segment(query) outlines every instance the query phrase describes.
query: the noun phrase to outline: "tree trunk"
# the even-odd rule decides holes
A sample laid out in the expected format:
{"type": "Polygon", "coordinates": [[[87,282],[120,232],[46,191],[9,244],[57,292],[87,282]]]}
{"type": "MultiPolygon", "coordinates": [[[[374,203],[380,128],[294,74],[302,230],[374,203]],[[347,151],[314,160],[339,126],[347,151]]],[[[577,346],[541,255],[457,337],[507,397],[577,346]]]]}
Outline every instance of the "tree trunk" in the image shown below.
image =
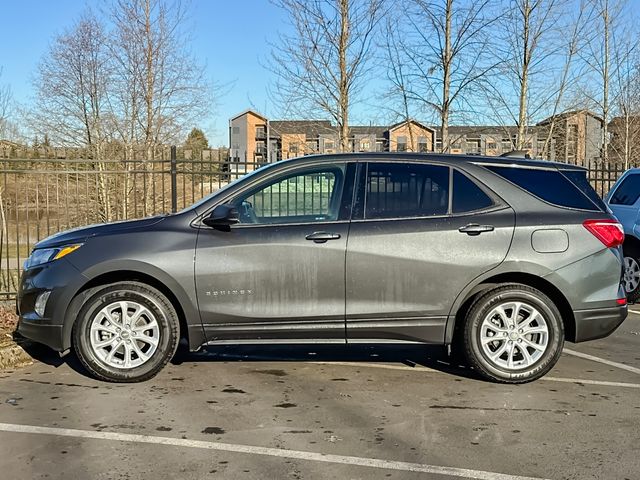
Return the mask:
{"type": "Polygon", "coordinates": [[[609,159],[608,150],[608,129],[609,107],[609,63],[610,59],[609,42],[609,7],[608,0],[605,0],[602,14],[603,18],[604,35],[603,82],[603,141],[602,150],[604,163],[607,163],[609,159]]]}
{"type": "Polygon", "coordinates": [[[450,151],[449,131],[448,132],[449,120],[450,98],[451,74],[451,24],[453,9],[453,0],[447,0],[445,26],[445,43],[442,60],[443,72],[442,106],[441,115],[441,137],[442,143],[441,150],[444,154],[450,151]]]}
{"type": "Polygon", "coordinates": [[[524,2],[523,33],[522,31],[523,38],[522,67],[520,85],[518,126],[517,143],[517,150],[521,150],[524,148],[527,123],[528,89],[528,82],[530,58],[530,47],[529,43],[531,7],[528,0],[524,2]]]}
{"type": "Polygon", "coordinates": [[[349,120],[348,116],[349,108],[349,74],[347,64],[347,50],[349,39],[349,0],[340,0],[341,28],[339,42],[339,67],[340,73],[339,92],[340,136],[339,147],[341,152],[348,152],[349,130],[349,120]]]}

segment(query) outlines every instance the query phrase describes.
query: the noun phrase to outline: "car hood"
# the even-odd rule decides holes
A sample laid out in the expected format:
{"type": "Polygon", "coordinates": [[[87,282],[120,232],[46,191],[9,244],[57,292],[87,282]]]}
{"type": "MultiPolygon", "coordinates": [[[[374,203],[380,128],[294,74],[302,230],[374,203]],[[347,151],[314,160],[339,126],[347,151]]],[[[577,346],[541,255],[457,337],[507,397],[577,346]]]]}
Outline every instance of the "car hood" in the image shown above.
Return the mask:
{"type": "Polygon", "coordinates": [[[91,237],[119,233],[126,230],[146,229],[160,222],[168,216],[165,215],[142,219],[114,222],[91,225],[68,230],[57,233],[42,240],[35,245],[33,249],[49,248],[72,243],[82,243],[91,237]]]}

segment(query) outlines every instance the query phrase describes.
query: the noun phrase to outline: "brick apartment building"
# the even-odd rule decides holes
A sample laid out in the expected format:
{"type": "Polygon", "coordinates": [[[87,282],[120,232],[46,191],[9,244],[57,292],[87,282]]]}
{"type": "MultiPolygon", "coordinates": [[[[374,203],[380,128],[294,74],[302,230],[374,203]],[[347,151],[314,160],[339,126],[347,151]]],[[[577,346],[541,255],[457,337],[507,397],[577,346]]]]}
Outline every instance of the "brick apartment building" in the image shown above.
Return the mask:
{"type": "MultiPolygon", "coordinates": [[[[230,158],[231,162],[267,163],[297,156],[319,153],[336,153],[339,143],[338,128],[326,120],[271,120],[253,110],[247,110],[229,119],[230,158]]],[[[546,119],[527,129],[525,147],[531,157],[562,161],[587,166],[592,160],[599,158],[602,145],[602,119],[586,110],[564,112],[553,119],[546,119]]],[[[390,151],[432,152],[441,150],[440,129],[425,125],[415,120],[411,120],[387,126],[350,126],[349,151],[357,152],[390,151]]],[[[516,149],[517,126],[450,126],[449,131],[451,145],[450,154],[499,155],[516,149]]]]}

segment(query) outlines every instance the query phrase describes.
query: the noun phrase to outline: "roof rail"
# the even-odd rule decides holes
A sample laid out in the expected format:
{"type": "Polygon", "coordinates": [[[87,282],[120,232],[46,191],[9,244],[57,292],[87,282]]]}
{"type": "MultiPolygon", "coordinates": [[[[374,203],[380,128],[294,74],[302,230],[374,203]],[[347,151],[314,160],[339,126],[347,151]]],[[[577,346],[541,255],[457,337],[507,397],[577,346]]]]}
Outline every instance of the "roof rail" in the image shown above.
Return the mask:
{"type": "Polygon", "coordinates": [[[500,157],[519,158],[530,159],[531,157],[527,150],[511,150],[513,151],[506,152],[500,155],[500,157]]]}

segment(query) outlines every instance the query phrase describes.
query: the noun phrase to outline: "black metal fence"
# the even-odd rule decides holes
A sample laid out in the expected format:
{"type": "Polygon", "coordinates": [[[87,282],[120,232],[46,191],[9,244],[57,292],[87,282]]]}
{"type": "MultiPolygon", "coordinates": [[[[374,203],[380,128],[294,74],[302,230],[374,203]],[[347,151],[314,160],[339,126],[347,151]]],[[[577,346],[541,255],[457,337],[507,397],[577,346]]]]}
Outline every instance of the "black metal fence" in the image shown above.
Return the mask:
{"type": "Polygon", "coordinates": [[[0,298],[15,296],[23,263],[36,242],[56,232],[88,224],[131,219],[178,211],[262,165],[255,162],[231,162],[226,160],[210,159],[185,160],[176,158],[176,152],[174,147],[169,158],[150,161],[108,160],[97,162],[85,159],[0,159],[0,298]]]}
{"type": "MultiPolygon", "coordinates": [[[[85,159],[0,159],[0,297],[12,297],[17,290],[21,266],[36,242],[54,233],[71,228],[99,222],[131,219],[180,210],[262,165],[257,162],[237,162],[219,158],[179,159],[174,147],[167,151],[166,157],[151,161],[131,160],[107,160],[99,162],[85,159]]],[[[624,170],[624,165],[616,162],[593,161],[589,167],[589,180],[600,195],[604,196],[624,170]]],[[[273,202],[262,206],[271,208],[273,202]]]]}

